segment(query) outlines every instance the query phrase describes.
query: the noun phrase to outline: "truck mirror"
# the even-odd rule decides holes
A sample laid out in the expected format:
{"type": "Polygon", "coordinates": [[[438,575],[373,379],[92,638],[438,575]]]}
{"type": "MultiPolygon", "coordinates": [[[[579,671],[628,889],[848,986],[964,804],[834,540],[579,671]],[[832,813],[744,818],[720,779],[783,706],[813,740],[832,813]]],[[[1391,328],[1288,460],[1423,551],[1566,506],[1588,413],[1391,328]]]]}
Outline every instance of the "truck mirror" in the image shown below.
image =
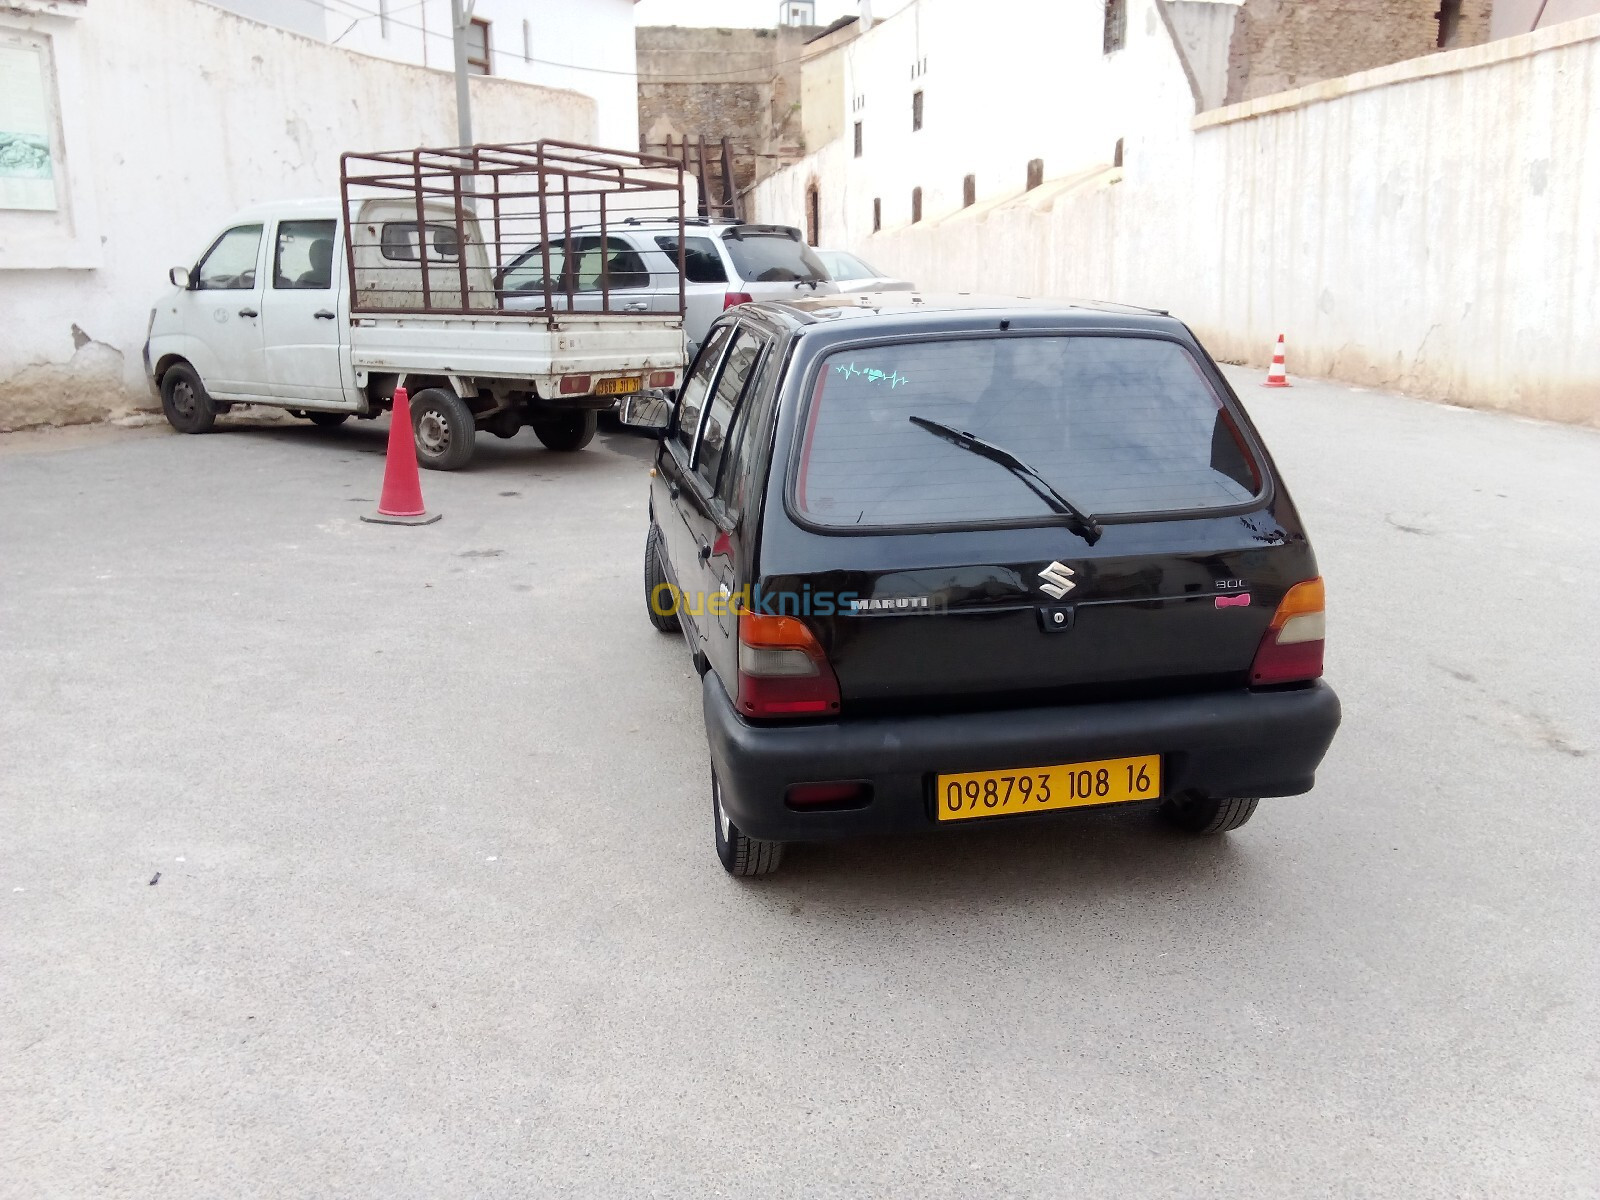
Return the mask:
{"type": "Polygon", "coordinates": [[[169,279],[173,285],[186,290],[191,287],[191,281],[187,267],[176,266],[171,268],[169,272],[169,279]]]}
{"type": "Polygon", "coordinates": [[[657,390],[631,394],[622,401],[618,416],[622,425],[633,430],[660,437],[670,425],[673,411],[674,397],[670,390],[657,390]]]}

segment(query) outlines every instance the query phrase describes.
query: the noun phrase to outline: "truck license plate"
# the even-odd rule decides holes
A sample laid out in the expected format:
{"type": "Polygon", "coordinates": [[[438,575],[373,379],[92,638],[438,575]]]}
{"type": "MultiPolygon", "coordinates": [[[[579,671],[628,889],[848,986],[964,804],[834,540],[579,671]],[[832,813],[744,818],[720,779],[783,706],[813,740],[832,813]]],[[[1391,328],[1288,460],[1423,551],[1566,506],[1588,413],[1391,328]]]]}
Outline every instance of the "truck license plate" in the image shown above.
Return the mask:
{"type": "Polygon", "coordinates": [[[1075,807],[1159,799],[1161,792],[1161,760],[1159,754],[1135,757],[996,771],[937,776],[937,820],[951,821],[1075,807]]]}
{"type": "Polygon", "coordinates": [[[600,395],[614,395],[631,393],[641,390],[643,382],[642,377],[626,377],[622,378],[604,379],[597,382],[595,394],[600,395]]]}

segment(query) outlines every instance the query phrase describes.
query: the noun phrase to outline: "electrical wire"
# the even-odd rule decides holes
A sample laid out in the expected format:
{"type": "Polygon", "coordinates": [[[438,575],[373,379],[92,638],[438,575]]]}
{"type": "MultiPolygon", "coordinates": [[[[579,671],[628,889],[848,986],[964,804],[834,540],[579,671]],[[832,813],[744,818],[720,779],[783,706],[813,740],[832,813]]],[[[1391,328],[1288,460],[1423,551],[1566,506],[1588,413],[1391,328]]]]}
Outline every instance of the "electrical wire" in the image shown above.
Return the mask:
{"type": "MultiPolygon", "coordinates": [[[[703,82],[744,77],[759,73],[759,69],[686,75],[663,74],[647,75],[635,72],[558,62],[504,51],[490,45],[489,50],[491,58],[505,58],[518,62],[536,63],[540,65],[585,73],[630,77],[643,82],[662,81],[703,82]]],[[[308,4],[334,16],[349,18],[357,13],[350,27],[338,36],[343,39],[358,22],[386,15],[373,10],[368,10],[347,0],[338,0],[348,5],[348,9],[334,9],[322,0],[303,0],[308,4]]],[[[387,17],[389,24],[418,32],[443,41],[454,41],[450,34],[428,29],[420,25],[397,20],[391,12],[387,17]]],[[[804,55],[771,63],[773,69],[804,61],[804,55]]],[[[428,0],[420,0],[411,8],[421,8],[428,0]]]]}

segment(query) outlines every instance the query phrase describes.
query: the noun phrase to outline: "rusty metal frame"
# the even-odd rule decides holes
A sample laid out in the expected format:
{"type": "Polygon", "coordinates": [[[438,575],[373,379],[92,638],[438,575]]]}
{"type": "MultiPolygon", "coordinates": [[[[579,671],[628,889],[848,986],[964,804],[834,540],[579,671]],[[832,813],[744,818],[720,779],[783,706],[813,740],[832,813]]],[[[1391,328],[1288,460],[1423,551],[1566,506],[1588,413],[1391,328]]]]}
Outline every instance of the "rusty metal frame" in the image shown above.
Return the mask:
{"type": "MultiPolygon", "coordinates": [[[[355,315],[501,315],[553,321],[576,310],[586,316],[637,316],[639,311],[615,307],[606,239],[620,226],[641,219],[670,225],[676,219],[678,315],[685,309],[685,163],[673,158],[548,139],[534,142],[342,154],[340,194],[350,311],[355,315]],[[383,258],[381,230],[375,243],[358,240],[356,216],[363,203],[389,197],[414,210],[417,260],[392,268],[420,278],[420,306],[365,305],[357,288],[357,251],[376,247],[383,258]],[[508,308],[499,286],[511,262],[537,246],[541,258],[542,304],[531,308],[508,308]],[[574,228],[581,228],[583,237],[600,237],[599,308],[575,309],[577,293],[572,250],[574,228]],[[430,226],[452,227],[456,238],[457,305],[438,303],[431,271],[451,265],[430,241],[430,226]],[[474,223],[485,251],[490,278],[489,288],[478,287],[476,306],[468,262],[469,228],[474,223]],[[616,197],[660,193],[659,217],[618,217],[616,197]],[[564,252],[560,282],[550,279],[550,243],[557,237],[564,252]],[[588,216],[597,209],[598,227],[588,216]]],[[[672,315],[674,310],[650,309],[658,315],[672,315]]],[[[367,265],[362,272],[390,269],[367,265]]],[[[650,271],[652,293],[658,275],[650,271]]],[[[623,290],[624,304],[634,289],[623,290]]]]}

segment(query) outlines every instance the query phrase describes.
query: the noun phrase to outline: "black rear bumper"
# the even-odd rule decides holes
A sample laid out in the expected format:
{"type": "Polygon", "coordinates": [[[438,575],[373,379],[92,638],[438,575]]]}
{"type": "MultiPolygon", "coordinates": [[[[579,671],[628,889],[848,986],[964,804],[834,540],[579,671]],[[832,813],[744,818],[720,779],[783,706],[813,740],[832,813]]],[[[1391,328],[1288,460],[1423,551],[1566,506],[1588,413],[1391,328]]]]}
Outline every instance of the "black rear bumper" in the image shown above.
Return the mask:
{"type": "Polygon", "coordinates": [[[715,672],[706,672],[702,679],[706,729],[728,816],[747,835],[765,840],[812,841],[933,827],[933,776],[939,773],[997,770],[1158,753],[1163,756],[1164,796],[1192,793],[1221,798],[1295,795],[1308,791],[1340,721],[1340,705],[1334,691],[1321,681],[1304,688],[1256,692],[1245,690],[1146,700],[932,716],[874,718],[799,725],[753,725],[739,717],[715,672]],[[873,787],[866,807],[829,811],[797,811],[784,806],[783,795],[792,783],[865,780],[873,787]]]}

